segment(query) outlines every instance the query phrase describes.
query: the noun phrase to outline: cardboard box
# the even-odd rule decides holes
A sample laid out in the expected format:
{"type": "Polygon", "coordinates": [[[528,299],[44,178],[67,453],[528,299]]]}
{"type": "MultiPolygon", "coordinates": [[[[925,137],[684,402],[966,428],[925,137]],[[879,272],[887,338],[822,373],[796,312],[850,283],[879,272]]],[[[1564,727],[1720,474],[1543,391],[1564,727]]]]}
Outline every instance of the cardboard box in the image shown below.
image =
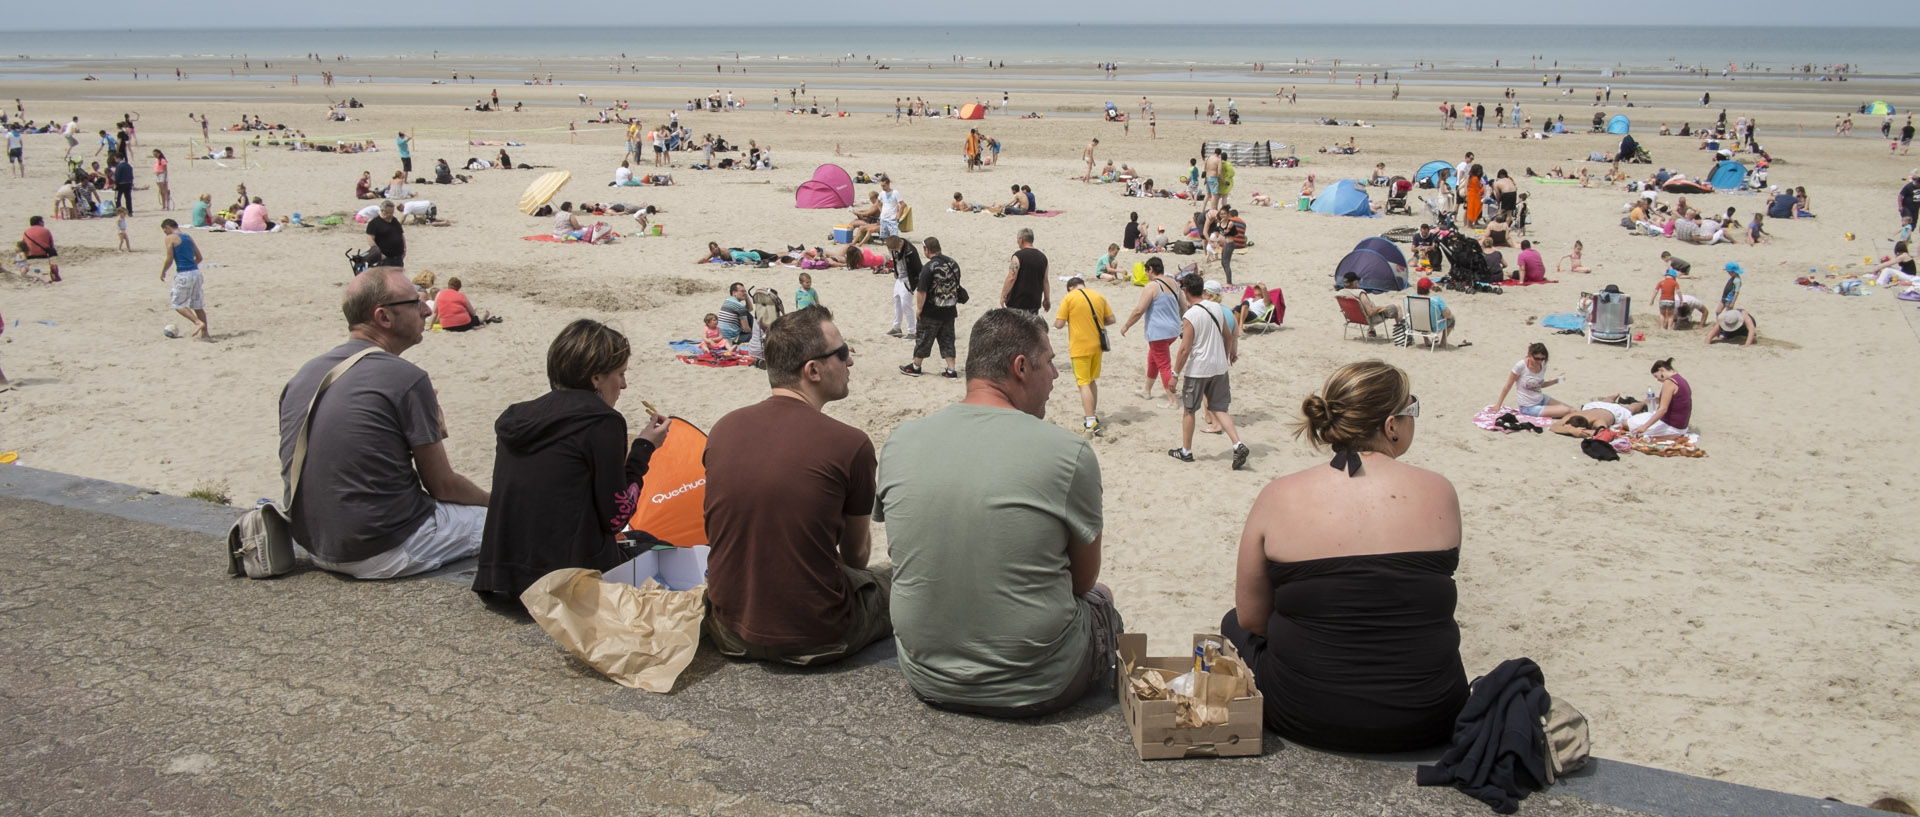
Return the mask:
{"type": "MultiPolygon", "coordinates": [[[[1176,704],[1170,700],[1140,700],[1124,675],[1119,680],[1119,698],[1123,715],[1142,760],[1200,757],[1259,756],[1263,750],[1263,697],[1249,678],[1250,695],[1232,700],[1228,707],[1229,715],[1227,724],[1192,728],[1176,727],[1176,704]]],[[[1169,679],[1193,670],[1193,653],[1177,657],[1146,657],[1147,636],[1136,632],[1120,635],[1118,649],[1122,673],[1129,667],[1159,669],[1166,673],[1169,679]]],[[[1221,635],[1195,634],[1192,642],[1197,648],[1203,641],[1212,640],[1222,645],[1222,654],[1238,659],[1237,649],[1221,635]]]]}
{"type": "Polygon", "coordinates": [[[639,587],[650,577],[670,590],[679,591],[689,590],[706,583],[708,555],[711,547],[703,545],[689,548],[672,548],[649,551],[602,574],[603,581],[625,583],[639,587]]]}
{"type": "Polygon", "coordinates": [[[832,240],[836,243],[844,244],[851,243],[852,235],[853,231],[851,225],[835,225],[832,231],[832,240]]]}

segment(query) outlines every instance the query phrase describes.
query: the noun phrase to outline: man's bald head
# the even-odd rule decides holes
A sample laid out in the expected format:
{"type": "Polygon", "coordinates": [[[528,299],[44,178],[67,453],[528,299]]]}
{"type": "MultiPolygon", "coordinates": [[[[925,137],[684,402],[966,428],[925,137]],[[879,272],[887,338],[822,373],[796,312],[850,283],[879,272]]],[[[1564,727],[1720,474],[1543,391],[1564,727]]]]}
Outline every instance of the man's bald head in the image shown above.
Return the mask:
{"type": "Polygon", "coordinates": [[[367,270],[355,277],[347,288],[343,297],[342,310],[350,328],[371,324],[376,310],[384,304],[406,299],[404,294],[413,293],[413,285],[407,278],[403,269],[398,267],[378,267],[367,270]]]}

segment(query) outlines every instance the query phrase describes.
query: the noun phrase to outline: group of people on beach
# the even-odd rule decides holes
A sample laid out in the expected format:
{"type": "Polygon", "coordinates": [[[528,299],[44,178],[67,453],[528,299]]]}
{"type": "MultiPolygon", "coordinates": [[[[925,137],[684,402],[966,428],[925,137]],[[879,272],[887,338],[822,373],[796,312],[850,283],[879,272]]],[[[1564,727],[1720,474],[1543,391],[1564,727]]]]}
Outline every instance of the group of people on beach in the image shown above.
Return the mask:
{"type": "MultiPolygon", "coordinates": [[[[1064,709],[1110,677],[1122,621],[1114,591],[1099,582],[1104,523],[1100,461],[1089,441],[1043,420],[1058,370],[1053,343],[1037,311],[1012,303],[981,314],[970,332],[961,401],[896,428],[882,446],[821,410],[850,395],[851,349],[825,305],[813,303],[782,316],[766,329],[764,351],[770,396],[720,418],[706,441],[705,523],[711,544],[704,636],[729,658],[817,668],[891,637],[899,645],[901,674],[919,699],[940,709],[997,717],[1031,717],[1064,709]],[[871,525],[886,525],[890,565],[872,564],[871,525]]],[[[502,411],[491,492],[452,468],[429,374],[400,357],[422,339],[430,312],[402,268],[382,266],[355,278],[342,298],[349,339],[300,368],[280,397],[281,458],[294,539],[319,568],[368,580],[413,575],[477,553],[476,591],[509,607],[544,574],[570,566],[604,570],[630,559],[647,538],[621,532],[639,502],[678,487],[647,482],[651,458],[668,442],[669,419],[651,407],[634,436],[619,409],[632,347],[618,331],[590,319],[570,322],[547,350],[548,392],[502,411]]],[[[1285,737],[1329,749],[1383,753],[1443,744],[1468,693],[1451,588],[1461,540],[1457,497],[1445,477],[1398,461],[1413,444],[1420,407],[1404,371],[1371,360],[1343,367],[1303,403],[1297,432],[1334,451],[1333,468],[1317,467],[1278,479],[1249,509],[1232,609],[1221,621],[1267,695],[1266,722],[1285,737]],[[1322,507],[1336,492],[1352,513],[1302,528],[1299,508],[1322,507]],[[1329,621],[1376,621],[1332,637],[1329,621]]]]}

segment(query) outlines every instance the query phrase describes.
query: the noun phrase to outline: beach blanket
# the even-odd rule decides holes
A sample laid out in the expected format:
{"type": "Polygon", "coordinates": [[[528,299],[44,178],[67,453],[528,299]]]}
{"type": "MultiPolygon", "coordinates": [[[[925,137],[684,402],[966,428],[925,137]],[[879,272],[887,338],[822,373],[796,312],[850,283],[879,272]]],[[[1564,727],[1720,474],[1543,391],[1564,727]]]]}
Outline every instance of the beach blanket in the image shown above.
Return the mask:
{"type": "Polygon", "coordinates": [[[1690,435],[1686,439],[1671,441],[1651,442],[1643,440],[1633,440],[1632,449],[1639,453],[1662,457],[1704,458],[1708,454],[1697,445],[1697,435],[1690,435]]]}
{"type": "Polygon", "coordinates": [[[1521,281],[1507,280],[1502,282],[1502,286],[1511,287],[1558,283],[1558,281],[1553,279],[1544,279],[1535,281],[1521,281]]]}
{"type": "Polygon", "coordinates": [[[731,357],[722,358],[711,352],[702,351],[700,342],[690,339],[684,339],[668,343],[676,358],[685,363],[714,368],[722,368],[752,365],[752,358],[742,354],[731,357]]]}
{"type": "Polygon", "coordinates": [[[1575,178],[1565,178],[1559,179],[1547,177],[1534,177],[1532,181],[1543,184],[1575,184],[1579,183],[1579,179],[1575,178]]]}
{"type": "Polygon", "coordinates": [[[1504,433],[1513,433],[1512,430],[1500,428],[1494,421],[1504,414],[1512,413],[1517,420],[1526,424],[1544,429],[1552,425],[1553,420],[1545,418],[1526,416],[1510,408],[1497,408],[1489,406],[1483,409],[1474,416],[1473,421],[1474,425],[1484,430],[1497,431],[1504,433]]]}
{"type": "Polygon", "coordinates": [[[1061,215],[1067,211],[1055,209],[1035,212],[1028,214],[1032,217],[1041,218],[1051,218],[1061,215]]]}
{"type": "MultiPolygon", "coordinates": [[[[547,234],[523,236],[521,240],[530,241],[555,243],[590,244],[595,243],[583,239],[571,237],[562,238],[547,234]]],[[[616,232],[605,233],[605,238],[616,239],[624,236],[616,232]]]]}
{"type": "Polygon", "coordinates": [[[1547,316],[1540,321],[1541,325],[1548,328],[1566,330],[1583,330],[1585,325],[1583,316],[1578,313],[1556,313],[1547,316]]]}

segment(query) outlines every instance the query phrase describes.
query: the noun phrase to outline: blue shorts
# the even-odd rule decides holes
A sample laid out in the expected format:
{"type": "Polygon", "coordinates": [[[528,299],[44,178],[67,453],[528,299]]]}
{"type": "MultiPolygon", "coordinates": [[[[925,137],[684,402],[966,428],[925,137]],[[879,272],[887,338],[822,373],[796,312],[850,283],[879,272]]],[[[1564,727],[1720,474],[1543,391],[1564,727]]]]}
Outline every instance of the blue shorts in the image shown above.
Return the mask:
{"type": "Polygon", "coordinates": [[[883,238],[901,235],[898,221],[888,220],[883,220],[879,222],[880,226],[878,235],[883,238]]]}
{"type": "Polygon", "coordinates": [[[1548,406],[1552,404],[1550,401],[1535,405],[1518,407],[1517,410],[1522,415],[1534,417],[1541,417],[1548,406]]]}
{"type": "Polygon", "coordinates": [[[1219,192],[1219,178],[1211,176],[1206,178],[1206,188],[1209,195],[1217,195],[1219,192]]]}

